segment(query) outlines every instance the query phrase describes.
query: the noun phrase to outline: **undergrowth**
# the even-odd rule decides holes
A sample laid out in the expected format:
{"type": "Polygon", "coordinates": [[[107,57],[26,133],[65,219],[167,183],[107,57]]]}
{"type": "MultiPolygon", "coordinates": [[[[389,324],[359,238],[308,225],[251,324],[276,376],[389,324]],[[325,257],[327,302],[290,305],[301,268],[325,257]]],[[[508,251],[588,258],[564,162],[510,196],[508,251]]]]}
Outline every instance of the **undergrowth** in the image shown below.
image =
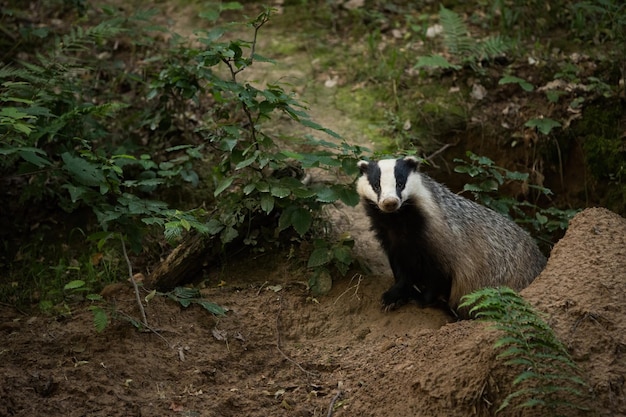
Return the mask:
{"type": "Polygon", "coordinates": [[[567,228],[570,220],[580,210],[570,209],[560,209],[553,206],[543,207],[539,204],[539,200],[548,201],[553,194],[551,190],[545,187],[531,183],[529,174],[510,170],[496,165],[494,161],[487,157],[477,155],[470,151],[466,151],[467,160],[461,159],[453,160],[458,164],[453,170],[458,173],[469,175],[472,181],[464,184],[463,191],[472,193],[474,200],[508,217],[525,226],[538,240],[542,248],[549,252],[552,242],[561,237],[567,228]],[[514,185],[524,194],[522,199],[506,195],[500,187],[514,185]]]}
{"type": "Polygon", "coordinates": [[[538,409],[551,416],[567,416],[570,409],[587,410],[585,403],[589,387],[581,377],[581,371],[570,356],[566,348],[540,314],[512,289],[506,287],[481,289],[464,297],[461,307],[470,308],[470,314],[479,319],[491,322],[494,329],[498,330],[500,335],[493,346],[499,352],[497,358],[504,361],[505,365],[512,367],[519,372],[511,383],[511,391],[497,408],[496,413],[509,407],[538,409]]]}
{"type": "MultiPolygon", "coordinates": [[[[260,251],[314,239],[319,241],[308,265],[313,272],[333,268],[344,274],[351,263],[351,239],[336,238],[324,226],[321,213],[324,206],[340,200],[354,206],[359,199],[350,185],[361,150],[312,120],[294,94],[279,83],[260,85],[239,80],[239,75],[256,62],[274,63],[257,51],[258,39],[273,13],[269,7],[241,25],[216,23],[222,11],[243,8],[239,3],[227,3],[203,15],[209,29],[196,31],[192,41],[155,24],[160,16],[158,10],[142,11],[127,16],[106,5],[99,12],[62,9],[66,20],[76,22],[69,31],[54,26],[42,31],[29,26],[17,34],[27,37],[38,36],[42,41],[17,55],[5,54],[0,70],[0,98],[5,104],[0,112],[0,168],[7,213],[14,213],[16,222],[3,218],[3,234],[10,243],[1,261],[12,273],[2,281],[3,298],[12,303],[38,301],[45,310],[63,300],[65,290],[96,291],[104,282],[97,279],[82,279],[82,286],[66,288],[67,282],[77,282],[70,272],[100,267],[101,254],[109,246],[110,236],[121,236],[137,256],[154,248],[159,230],[168,244],[175,245],[191,231],[209,236],[216,252],[226,252],[232,243],[260,251]],[[81,232],[67,262],[38,251],[43,247],[31,245],[21,238],[25,230],[36,230],[47,240],[54,240],[40,224],[29,224],[30,213],[54,224],[69,216],[81,232]],[[320,135],[276,136],[268,133],[267,124],[281,115],[320,135]],[[37,257],[52,263],[38,272],[38,278],[15,280],[14,274],[33,275],[28,265],[37,257]],[[305,170],[321,169],[342,180],[331,183],[307,178],[305,170]],[[227,39],[228,31],[247,27],[249,40],[227,39]],[[85,249],[95,252],[92,257],[82,255],[85,249]],[[158,41],[166,36],[168,43],[158,41]]],[[[12,25],[21,25],[22,5],[14,3],[12,25]]]]}

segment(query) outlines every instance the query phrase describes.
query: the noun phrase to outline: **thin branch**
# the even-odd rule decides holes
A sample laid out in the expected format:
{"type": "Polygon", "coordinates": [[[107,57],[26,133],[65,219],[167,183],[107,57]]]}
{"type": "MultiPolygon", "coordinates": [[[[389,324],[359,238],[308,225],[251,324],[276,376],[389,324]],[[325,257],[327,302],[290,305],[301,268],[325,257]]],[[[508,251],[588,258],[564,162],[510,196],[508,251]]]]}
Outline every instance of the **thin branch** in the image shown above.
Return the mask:
{"type": "Polygon", "coordinates": [[[340,299],[347,293],[352,289],[354,288],[354,291],[353,298],[355,297],[359,300],[361,299],[359,298],[358,293],[361,281],[362,281],[363,277],[361,274],[355,274],[351,279],[349,284],[352,284],[354,278],[358,276],[358,280],[356,284],[349,287],[342,293],[337,297],[333,304],[334,305],[336,305],[339,300],[340,299]]]}
{"type": "Polygon", "coordinates": [[[327,417],[332,417],[334,410],[334,405],[339,398],[342,394],[342,390],[340,388],[337,393],[331,401],[330,405],[328,410],[327,417]]]}
{"type": "Polygon", "coordinates": [[[441,147],[441,148],[430,155],[424,158],[426,160],[430,162],[434,168],[439,168],[437,164],[433,161],[434,157],[440,154],[448,148],[451,147],[455,146],[459,143],[457,142],[453,144],[448,143],[441,147]]]}
{"type": "Polygon", "coordinates": [[[127,253],[124,240],[122,235],[120,235],[120,239],[122,244],[123,254],[128,266],[129,276],[131,282],[133,286],[136,297],[137,302],[139,306],[143,324],[147,328],[149,328],[146,315],[145,310],[141,301],[141,299],[138,286],[134,278],[132,267],[130,260],[127,253]]]}
{"type": "MultiPolygon", "coordinates": [[[[147,329],[142,331],[146,333],[150,332],[154,334],[160,338],[165,342],[168,347],[173,349],[174,346],[161,334],[159,329],[155,329],[145,324],[141,324],[147,329]]],[[[132,323],[136,323],[136,321],[133,317],[128,314],[118,310],[115,312],[123,316],[132,323]]]]}

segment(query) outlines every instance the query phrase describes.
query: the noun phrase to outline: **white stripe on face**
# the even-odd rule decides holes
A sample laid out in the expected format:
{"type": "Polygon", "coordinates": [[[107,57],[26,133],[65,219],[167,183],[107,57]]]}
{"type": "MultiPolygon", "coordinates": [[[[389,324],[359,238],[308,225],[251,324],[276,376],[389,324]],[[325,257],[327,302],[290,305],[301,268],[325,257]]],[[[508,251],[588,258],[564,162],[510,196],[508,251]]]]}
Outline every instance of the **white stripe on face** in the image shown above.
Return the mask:
{"type": "Polygon", "coordinates": [[[396,188],[396,182],[395,171],[396,159],[386,159],[378,162],[380,169],[380,194],[378,197],[378,202],[381,202],[389,198],[394,198],[399,200],[400,198],[397,193],[396,188]]]}

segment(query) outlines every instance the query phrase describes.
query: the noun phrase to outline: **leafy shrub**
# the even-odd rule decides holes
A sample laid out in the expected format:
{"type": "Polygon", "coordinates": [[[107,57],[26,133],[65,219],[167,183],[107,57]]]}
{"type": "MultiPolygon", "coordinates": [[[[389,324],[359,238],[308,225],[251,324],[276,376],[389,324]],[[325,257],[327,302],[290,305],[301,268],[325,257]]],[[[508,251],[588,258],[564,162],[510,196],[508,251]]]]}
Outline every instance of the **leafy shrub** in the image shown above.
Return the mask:
{"type": "Polygon", "coordinates": [[[520,201],[512,197],[500,195],[499,190],[506,183],[516,182],[520,184],[521,188],[533,190],[538,197],[548,198],[552,193],[549,189],[538,185],[529,184],[529,174],[515,171],[510,171],[505,168],[497,166],[494,161],[487,157],[477,155],[468,150],[466,154],[470,161],[455,158],[454,162],[460,163],[454,168],[455,172],[469,175],[474,182],[464,184],[463,191],[471,192],[475,200],[488,207],[522,224],[528,225],[535,233],[539,239],[545,242],[550,242],[555,232],[565,232],[570,219],[576,214],[577,210],[563,210],[553,207],[543,208],[536,204],[529,201],[520,201]]]}
{"type": "MultiPolygon", "coordinates": [[[[128,17],[116,16],[114,9],[104,8],[106,19],[92,26],[76,26],[65,34],[46,31],[42,44],[26,54],[27,59],[0,66],[0,99],[6,104],[0,111],[0,171],[12,181],[13,188],[5,187],[2,192],[20,196],[8,209],[16,213],[45,200],[52,216],[57,208],[73,214],[87,207],[94,215],[97,226],[89,231],[97,242],[99,231],[122,232],[137,253],[144,247],[146,233],[160,229],[171,242],[191,230],[217,237],[216,250],[225,250],[227,243],[238,241],[261,250],[267,245],[324,235],[316,229],[323,206],[339,200],[354,206],[359,200],[349,184],[362,149],[347,144],[337,134],[311,121],[304,106],[278,83],[261,87],[238,80],[238,75],[256,62],[273,62],[255,52],[258,32],[272,15],[269,8],[247,23],[254,41],[222,40],[227,30],[211,20],[212,29],[197,32],[193,43],[150,22],[154,12],[141,12],[128,17]],[[280,112],[302,127],[330,136],[332,141],[312,137],[276,137],[267,133],[263,124],[274,120],[280,112]],[[333,181],[306,181],[305,170],[328,171],[333,181]],[[172,35],[169,46],[158,43],[156,34],[172,35]]],[[[217,19],[218,12],[205,14],[207,19],[217,19]]],[[[13,234],[26,225],[16,224],[13,234]]]]}
{"type": "Polygon", "coordinates": [[[470,308],[470,313],[479,319],[493,322],[492,327],[501,333],[493,348],[499,350],[498,359],[504,359],[506,365],[522,369],[512,382],[512,392],[508,394],[497,410],[499,412],[512,405],[518,408],[531,407],[538,408],[552,415],[562,415],[563,410],[574,408],[582,410],[586,409],[583,404],[588,386],[580,376],[580,370],[570,356],[566,348],[540,314],[512,289],[506,287],[481,289],[464,297],[461,307],[470,308]]]}

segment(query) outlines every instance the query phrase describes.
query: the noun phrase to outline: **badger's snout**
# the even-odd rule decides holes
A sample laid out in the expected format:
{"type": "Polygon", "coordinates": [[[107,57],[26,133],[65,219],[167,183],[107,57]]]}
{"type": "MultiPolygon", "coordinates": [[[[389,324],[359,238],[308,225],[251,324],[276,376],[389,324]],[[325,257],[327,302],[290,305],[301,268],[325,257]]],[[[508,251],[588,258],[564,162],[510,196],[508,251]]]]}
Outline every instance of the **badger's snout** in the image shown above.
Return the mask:
{"type": "Polygon", "coordinates": [[[400,201],[401,200],[396,197],[386,197],[382,199],[381,199],[378,205],[381,210],[388,213],[396,211],[400,206],[400,201]]]}

